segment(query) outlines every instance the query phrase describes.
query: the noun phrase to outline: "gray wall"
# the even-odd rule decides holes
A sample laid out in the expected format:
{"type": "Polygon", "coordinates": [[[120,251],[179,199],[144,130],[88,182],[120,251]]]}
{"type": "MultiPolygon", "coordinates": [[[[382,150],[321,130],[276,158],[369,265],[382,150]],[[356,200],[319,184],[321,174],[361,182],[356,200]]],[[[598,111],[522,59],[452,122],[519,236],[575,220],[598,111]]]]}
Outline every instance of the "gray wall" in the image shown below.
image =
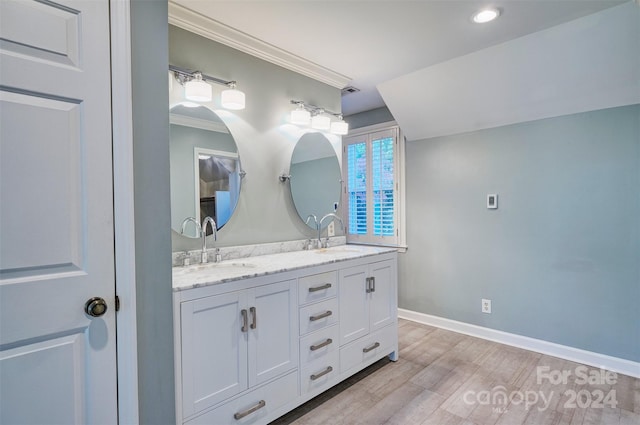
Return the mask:
{"type": "Polygon", "coordinates": [[[161,89],[167,87],[167,15],[167,1],[131,1],[133,136],[135,233],[137,332],[139,403],[139,424],[166,424],[175,423],[171,263],[169,170],[169,138],[168,91],[161,89]]]}
{"type": "Polygon", "coordinates": [[[349,123],[350,130],[352,130],[363,127],[376,124],[393,121],[395,120],[389,109],[385,106],[371,110],[351,115],[344,117],[345,121],[349,123]]]}
{"type": "MultiPolygon", "coordinates": [[[[303,134],[301,129],[288,123],[289,112],[294,108],[290,103],[291,99],[301,100],[340,112],[340,91],[332,87],[176,27],[169,26],[169,60],[171,64],[190,69],[195,69],[222,79],[237,80],[239,89],[246,93],[246,109],[239,111],[230,111],[221,116],[236,141],[243,169],[248,173],[242,182],[242,189],[236,210],[230,221],[219,231],[217,246],[228,246],[302,239],[313,236],[313,231],[299,218],[291,200],[288,183],[281,183],[277,177],[288,170],[292,151],[298,138],[303,134]]],[[[173,232],[173,251],[199,248],[199,241],[182,237],[173,232]]],[[[341,140],[338,136],[325,135],[339,149],[341,140]]],[[[213,92],[221,90],[218,85],[213,92]]]]}
{"type": "Polygon", "coordinates": [[[640,106],[634,105],[542,120],[474,132],[406,143],[406,160],[408,252],[399,258],[399,307],[640,362],[640,320],[638,306],[640,298],[640,106]],[[493,299],[493,313],[489,315],[480,312],[480,298],[493,299]],[[499,210],[486,210],[486,196],[497,192],[499,210]]]}

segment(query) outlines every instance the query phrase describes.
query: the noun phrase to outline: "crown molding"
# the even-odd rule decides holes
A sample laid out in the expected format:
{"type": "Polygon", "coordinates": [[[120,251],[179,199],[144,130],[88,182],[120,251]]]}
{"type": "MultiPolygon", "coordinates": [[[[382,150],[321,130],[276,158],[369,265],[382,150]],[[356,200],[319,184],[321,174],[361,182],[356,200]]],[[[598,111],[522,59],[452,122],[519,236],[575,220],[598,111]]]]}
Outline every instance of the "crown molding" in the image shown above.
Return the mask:
{"type": "Polygon", "coordinates": [[[319,81],[339,89],[343,88],[350,82],[351,78],[309,61],[233,28],[173,2],[169,0],[169,24],[176,26],[269,62],[319,81]]]}

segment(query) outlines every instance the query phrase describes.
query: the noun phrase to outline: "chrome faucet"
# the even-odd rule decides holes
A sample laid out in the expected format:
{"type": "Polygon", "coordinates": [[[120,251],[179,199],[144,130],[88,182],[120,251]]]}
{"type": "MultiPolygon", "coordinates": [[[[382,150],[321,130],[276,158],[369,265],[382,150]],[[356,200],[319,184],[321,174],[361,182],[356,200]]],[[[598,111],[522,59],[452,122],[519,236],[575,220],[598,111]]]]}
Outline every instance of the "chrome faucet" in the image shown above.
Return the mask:
{"type": "Polygon", "coordinates": [[[321,218],[318,225],[318,241],[319,247],[327,247],[328,245],[329,239],[328,230],[327,233],[327,237],[324,244],[322,243],[321,236],[322,223],[323,223],[325,219],[331,217],[338,220],[340,223],[342,229],[344,232],[344,225],[342,219],[339,217],[334,213],[328,213],[321,218]]]}
{"type": "MultiPolygon", "coordinates": [[[[214,237],[214,241],[217,241],[217,226],[213,218],[207,215],[203,221],[201,232],[202,240],[202,246],[201,263],[207,263],[208,259],[206,244],[206,235],[207,225],[210,224],[212,229],[212,232],[214,237]]],[[[215,261],[218,261],[218,255],[216,255],[215,261]]]]}

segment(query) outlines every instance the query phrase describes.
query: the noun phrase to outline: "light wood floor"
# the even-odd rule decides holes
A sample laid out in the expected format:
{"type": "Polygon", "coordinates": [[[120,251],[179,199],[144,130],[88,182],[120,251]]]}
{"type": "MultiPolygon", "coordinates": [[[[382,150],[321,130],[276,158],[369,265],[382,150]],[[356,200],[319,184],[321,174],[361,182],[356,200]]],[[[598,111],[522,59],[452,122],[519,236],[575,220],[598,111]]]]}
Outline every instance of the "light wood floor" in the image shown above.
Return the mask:
{"type": "Polygon", "coordinates": [[[589,425],[593,424],[616,425],[640,425],[640,380],[619,374],[609,379],[616,383],[607,383],[597,368],[587,367],[580,364],[408,321],[400,320],[399,327],[400,361],[394,363],[387,360],[382,360],[272,423],[273,425],[340,424],[507,425],[536,424],[589,425]],[[583,377],[598,373],[597,382],[583,383],[583,377]],[[565,382],[557,376],[564,371],[571,374],[565,382]],[[546,377],[545,371],[561,382],[554,384],[546,377]],[[506,394],[506,402],[499,396],[506,394]],[[526,408],[527,398],[531,405],[526,408]]]}

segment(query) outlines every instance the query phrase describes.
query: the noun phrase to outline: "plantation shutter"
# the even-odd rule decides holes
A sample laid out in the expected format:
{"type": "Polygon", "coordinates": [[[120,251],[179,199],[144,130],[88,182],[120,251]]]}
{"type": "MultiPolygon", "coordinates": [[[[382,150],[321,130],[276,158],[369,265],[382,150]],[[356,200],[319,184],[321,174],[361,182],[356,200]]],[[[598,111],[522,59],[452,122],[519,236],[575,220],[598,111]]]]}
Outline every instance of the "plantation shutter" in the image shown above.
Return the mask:
{"type": "Polygon", "coordinates": [[[346,214],[348,218],[347,239],[350,242],[370,244],[394,245],[398,242],[397,219],[398,204],[397,199],[397,145],[398,131],[393,129],[372,133],[343,139],[343,170],[347,183],[344,190],[344,199],[347,209],[346,214]]]}
{"type": "Polygon", "coordinates": [[[347,186],[349,211],[348,224],[348,232],[352,234],[363,235],[367,235],[367,147],[365,142],[359,142],[348,146],[347,160],[348,166],[348,182],[347,186]]]}

